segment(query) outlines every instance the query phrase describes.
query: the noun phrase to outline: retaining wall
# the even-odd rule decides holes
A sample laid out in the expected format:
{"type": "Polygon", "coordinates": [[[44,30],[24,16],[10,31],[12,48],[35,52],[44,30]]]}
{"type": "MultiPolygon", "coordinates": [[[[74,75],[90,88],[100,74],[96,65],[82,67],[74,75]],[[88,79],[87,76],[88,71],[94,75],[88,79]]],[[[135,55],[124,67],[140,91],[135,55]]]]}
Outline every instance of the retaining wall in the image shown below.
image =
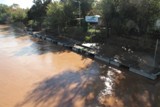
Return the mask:
{"type": "Polygon", "coordinates": [[[160,76],[160,72],[159,72],[156,74],[152,74],[139,69],[137,69],[133,67],[132,67],[129,65],[124,64],[120,62],[115,59],[106,57],[99,55],[96,54],[96,52],[92,51],[89,49],[88,49],[85,47],[78,45],[74,45],[72,46],[68,44],[60,42],[55,39],[40,35],[41,34],[34,34],[30,32],[27,33],[31,35],[34,37],[41,38],[39,39],[46,40],[53,43],[58,45],[63,46],[70,48],[71,48],[71,50],[76,52],[79,53],[84,53],[85,55],[92,56],[94,59],[99,60],[105,63],[105,64],[109,64],[117,67],[125,66],[127,67],[129,71],[133,72],[147,78],[154,80],[156,79],[159,74],[160,76]]]}

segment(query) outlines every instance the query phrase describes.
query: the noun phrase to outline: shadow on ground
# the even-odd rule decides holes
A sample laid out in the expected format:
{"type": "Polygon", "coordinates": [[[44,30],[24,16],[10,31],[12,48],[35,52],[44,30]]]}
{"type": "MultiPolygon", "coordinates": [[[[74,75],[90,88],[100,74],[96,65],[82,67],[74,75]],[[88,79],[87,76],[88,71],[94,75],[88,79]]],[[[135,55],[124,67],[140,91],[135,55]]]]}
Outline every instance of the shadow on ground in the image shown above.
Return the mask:
{"type": "Polygon", "coordinates": [[[127,77],[126,79],[121,81],[119,85],[118,83],[115,88],[118,89],[115,92],[116,96],[123,101],[124,106],[122,107],[128,107],[126,106],[133,107],[160,107],[160,93],[159,91],[160,87],[159,83],[160,84],[159,80],[153,81],[142,77],[135,74],[130,73],[125,77],[127,77]]]}
{"type": "Polygon", "coordinates": [[[92,63],[88,68],[82,69],[79,71],[75,71],[69,70],[65,71],[61,74],[48,78],[34,85],[35,88],[30,92],[28,94],[24,100],[15,106],[16,107],[21,107],[26,106],[29,104],[30,104],[34,107],[96,107],[94,106],[98,105],[98,101],[97,97],[101,89],[103,89],[103,84],[99,77],[98,69],[95,69],[95,63],[92,63]]]}
{"type": "Polygon", "coordinates": [[[47,78],[44,80],[38,83],[34,84],[33,88],[27,95],[22,102],[20,102],[14,107],[28,107],[28,105],[32,105],[33,107],[97,107],[95,106],[102,107],[159,107],[160,105],[160,94],[159,90],[160,88],[160,84],[159,79],[155,82],[152,81],[132,73],[112,67],[104,65],[100,65],[94,62],[92,64],[87,66],[87,67],[80,70],[79,71],[67,70],[62,73],[58,75],[47,78]]]}

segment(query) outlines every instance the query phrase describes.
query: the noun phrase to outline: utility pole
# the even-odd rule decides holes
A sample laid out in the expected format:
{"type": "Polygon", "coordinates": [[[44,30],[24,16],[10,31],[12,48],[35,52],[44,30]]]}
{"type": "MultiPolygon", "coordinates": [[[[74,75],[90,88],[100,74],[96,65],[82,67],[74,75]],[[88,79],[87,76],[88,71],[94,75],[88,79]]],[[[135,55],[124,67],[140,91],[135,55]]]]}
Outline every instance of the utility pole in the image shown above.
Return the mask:
{"type": "Polygon", "coordinates": [[[79,24],[81,27],[81,3],[82,2],[78,1],[79,5],[79,24]]]}
{"type": "Polygon", "coordinates": [[[78,20],[79,22],[79,26],[81,26],[81,1],[79,1],[75,0],[73,1],[78,3],[78,12],[79,16],[78,20]]]}

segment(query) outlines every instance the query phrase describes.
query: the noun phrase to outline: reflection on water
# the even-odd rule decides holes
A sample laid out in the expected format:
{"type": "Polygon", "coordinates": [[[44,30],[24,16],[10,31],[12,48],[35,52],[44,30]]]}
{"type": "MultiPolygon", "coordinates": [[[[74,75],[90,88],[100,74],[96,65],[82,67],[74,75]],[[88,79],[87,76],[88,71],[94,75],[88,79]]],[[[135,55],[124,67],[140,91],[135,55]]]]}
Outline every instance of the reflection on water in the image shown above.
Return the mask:
{"type": "Polygon", "coordinates": [[[100,76],[100,78],[104,81],[105,87],[105,89],[101,91],[100,96],[111,95],[112,95],[113,86],[113,82],[114,78],[112,76],[115,74],[113,72],[109,70],[107,74],[107,76],[100,76]]]}
{"type": "Polygon", "coordinates": [[[107,71],[105,72],[107,72],[106,75],[104,75],[100,76],[100,78],[104,83],[104,89],[101,90],[98,96],[98,100],[102,103],[105,103],[102,101],[106,99],[105,98],[109,96],[113,96],[114,94],[115,87],[114,86],[116,85],[117,81],[121,81],[118,79],[124,79],[125,77],[121,74],[122,72],[121,71],[110,66],[109,66],[107,71]],[[117,78],[117,77],[121,77],[122,78],[117,78]]]}

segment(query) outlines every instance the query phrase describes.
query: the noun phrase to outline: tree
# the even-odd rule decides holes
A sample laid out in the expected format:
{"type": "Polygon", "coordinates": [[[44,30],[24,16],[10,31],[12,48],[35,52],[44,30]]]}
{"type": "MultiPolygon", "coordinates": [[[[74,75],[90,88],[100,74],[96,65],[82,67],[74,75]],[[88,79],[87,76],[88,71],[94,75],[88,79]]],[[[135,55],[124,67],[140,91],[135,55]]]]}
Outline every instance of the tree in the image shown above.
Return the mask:
{"type": "Polygon", "coordinates": [[[27,17],[27,11],[29,10],[20,8],[18,4],[14,4],[10,7],[11,21],[14,22],[24,22],[24,21],[27,17]]]}
{"type": "Polygon", "coordinates": [[[9,8],[7,5],[1,4],[0,5],[0,23],[6,23],[8,20],[10,16],[8,12],[9,8]]]}
{"type": "Polygon", "coordinates": [[[54,3],[50,3],[47,7],[47,16],[44,23],[45,23],[45,25],[52,29],[57,29],[58,28],[59,33],[63,28],[65,25],[66,19],[65,21],[64,7],[63,3],[59,2],[52,2],[54,3]]]}
{"type": "Polygon", "coordinates": [[[33,2],[34,4],[30,9],[28,12],[28,20],[33,20],[38,23],[37,26],[38,27],[42,28],[41,27],[42,23],[45,18],[46,14],[46,10],[49,3],[51,3],[51,0],[34,0],[33,2]]]}
{"type": "MultiPolygon", "coordinates": [[[[100,5],[102,11],[102,15],[103,21],[107,27],[112,29],[112,33],[116,33],[119,35],[123,33],[127,34],[126,33],[126,30],[128,35],[131,30],[132,30],[140,34],[144,34],[148,32],[150,28],[151,30],[158,19],[160,16],[160,1],[158,0],[101,0],[100,5]],[[133,26],[128,26],[131,21],[133,26]]],[[[107,32],[109,32],[109,29],[107,29],[107,32]]]]}
{"type": "Polygon", "coordinates": [[[73,20],[75,20],[75,18],[74,11],[75,11],[74,7],[73,7],[71,2],[69,1],[67,2],[66,2],[62,5],[64,5],[63,9],[64,15],[65,19],[64,17],[66,25],[66,26],[69,25],[73,25],[72,22],[73,24],[73,20]]]}
{"type": "Polygon", "coordinates": [[[113,0],[102,0],[101,2],[102,14],[103,16],[102,17],[103,21],[107,27],[107,37],[109,37],[110,30],[112,25],[112,20],[115,18],[116,14],[116,8],[113,0]]]}
{"type": "Polygon", "coordinates": [[[92,10],[92,6],[94,2],[94,0],[80,0],[81,2],[81,10],[82,14],[81,12],[83,19],[85,17],[90,10],[92,10]]]}

